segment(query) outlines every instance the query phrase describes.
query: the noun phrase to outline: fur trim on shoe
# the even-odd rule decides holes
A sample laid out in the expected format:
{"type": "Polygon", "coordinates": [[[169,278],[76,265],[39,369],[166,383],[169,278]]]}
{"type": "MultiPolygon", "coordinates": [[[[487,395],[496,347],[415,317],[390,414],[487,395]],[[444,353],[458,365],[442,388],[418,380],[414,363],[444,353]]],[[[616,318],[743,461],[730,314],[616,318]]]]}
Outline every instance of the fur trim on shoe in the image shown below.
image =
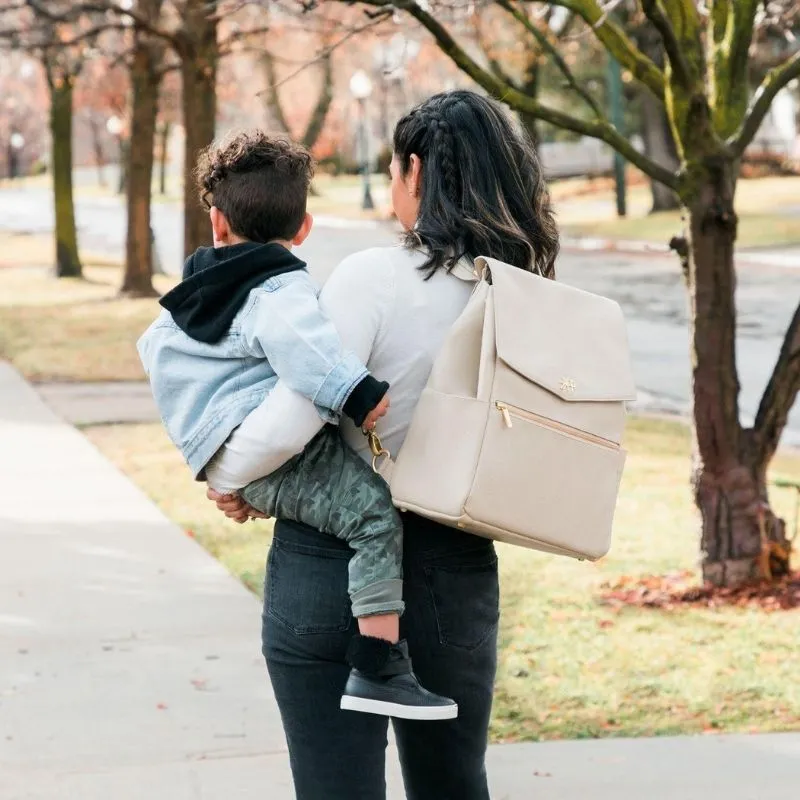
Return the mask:
{"type": "Polygon", "coordinates": [[[393,646],[390,642],[378,638],[359,635],[355,635],[350,641],[347,652],[347,660],[350,666],[365,674],[376,675],[382,671],[388,663],[391,655],[393,646]]]}

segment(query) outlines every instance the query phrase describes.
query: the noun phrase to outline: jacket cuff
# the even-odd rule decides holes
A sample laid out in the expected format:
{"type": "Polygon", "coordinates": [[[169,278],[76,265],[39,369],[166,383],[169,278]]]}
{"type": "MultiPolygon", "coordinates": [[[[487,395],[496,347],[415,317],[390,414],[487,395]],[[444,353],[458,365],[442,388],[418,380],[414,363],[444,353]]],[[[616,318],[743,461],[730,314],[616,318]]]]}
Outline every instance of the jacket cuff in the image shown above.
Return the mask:
{"type": "Polygon", "coordinates": [[[343,407],[344,414],[351,418],[357,427],[361,427],[370,411],[374,409],[383,398],[389,389],[389,383],[378,381],[370,375],[366,375],[355,387],[346,401],[343,407]]]}

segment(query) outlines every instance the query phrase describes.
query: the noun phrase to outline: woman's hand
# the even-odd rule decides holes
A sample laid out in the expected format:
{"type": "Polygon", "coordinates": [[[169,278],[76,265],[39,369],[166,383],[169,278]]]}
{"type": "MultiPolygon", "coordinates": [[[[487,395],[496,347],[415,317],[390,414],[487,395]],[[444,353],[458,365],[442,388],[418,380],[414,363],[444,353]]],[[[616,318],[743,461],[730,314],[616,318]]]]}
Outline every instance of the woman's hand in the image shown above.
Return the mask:
{"type": "Polygon", "coordinates": [[[270,516],[258,511],[244,501],[240,496],[229,494],[222,494],[210,488],[206,492],[207,498],[216,504],[217,508],[221,511],[229,518],[240,524],[244,523],[250,519],[269,519],[270,516]]]}

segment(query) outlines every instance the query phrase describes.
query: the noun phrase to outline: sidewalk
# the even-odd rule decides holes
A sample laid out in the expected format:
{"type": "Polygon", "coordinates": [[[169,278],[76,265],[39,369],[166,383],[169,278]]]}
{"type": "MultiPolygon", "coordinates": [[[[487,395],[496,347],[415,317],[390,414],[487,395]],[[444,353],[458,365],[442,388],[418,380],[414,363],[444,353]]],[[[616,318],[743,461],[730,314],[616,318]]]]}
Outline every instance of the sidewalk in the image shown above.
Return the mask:
{"type": "MultiPolygon", "coordinates": [[[[292,796],[285,745],[259,650],[259,603],[215,561],[171,523],[76,431],[59,420],[11,368],[0,362],[0,773],[0,799],[14,800],[290,800],[292,796]]],[[[494,800],[786,800],[795,793],[800,769],[800,735],[529,744],[492,747],[489,760],[494,800]]],[[[390,753],[390,800],[403,798],[395,757],[390,753]]]]}

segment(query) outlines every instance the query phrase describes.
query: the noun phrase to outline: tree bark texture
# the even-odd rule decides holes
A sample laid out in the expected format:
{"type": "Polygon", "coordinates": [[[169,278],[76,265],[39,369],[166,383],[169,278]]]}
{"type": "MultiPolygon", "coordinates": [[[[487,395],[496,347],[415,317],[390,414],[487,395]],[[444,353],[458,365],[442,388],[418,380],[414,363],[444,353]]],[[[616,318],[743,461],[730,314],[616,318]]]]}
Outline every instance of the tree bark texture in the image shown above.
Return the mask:
{"type": "Polygon", "coordinates": [[[49,82],[51,106],[50,115],[50,130],[52,138],[53,162],[53,183],[55,215],[56,277],[82,277],[82,267],[78,250],[74,205],[72,171],[72,154],[73,86],[70,78],[50,74],[49,82]]]}
{"type": "Polygon", "coordinates": [[[136,297],[149,297],[157,294],[152,284],[153,268],[151,238],[151,211],[153,166],[160,77],[161,47],[139,31],[134,48],[131,73],[132,89],[131,130],[127,156],[127,213],[128,219],[125,266],[121,294],[136,297]]]}
{"type": "Polygon", "coordinates": [[[183,15],[183,21],[181,62],[183,118],[185,133],[184,174],[184,252],[187,257],[198,248],[212,244],[211,229],[207,212],[201,205],[195,188],[194,173],[199,153],[213,142],[216,125],[216,81],[219,52],[214,4],[201,0],[189,0],[183,15]]]}
{"type": "Polygon", "coordinates": [[[766,476],[770,455],[756,446],[757,432],[741,429],[738,404],[739,384],[736,367],[735,337],[736,325],[734,251],[738,221],[733,206],[736,166],[727,160],[712,160],[703,171],[704,179],[689,207],[690,234],[688,287],[692,309],[692,365],[694,400],[695,465],[693,479],[695,499],[702,516],[702,562],[704,579],[716,585],[733,586],[760,578],[771,579],[788,573],[790,544],[786,538],[784,523],[775,516],[769,506],[766,476]]]}

